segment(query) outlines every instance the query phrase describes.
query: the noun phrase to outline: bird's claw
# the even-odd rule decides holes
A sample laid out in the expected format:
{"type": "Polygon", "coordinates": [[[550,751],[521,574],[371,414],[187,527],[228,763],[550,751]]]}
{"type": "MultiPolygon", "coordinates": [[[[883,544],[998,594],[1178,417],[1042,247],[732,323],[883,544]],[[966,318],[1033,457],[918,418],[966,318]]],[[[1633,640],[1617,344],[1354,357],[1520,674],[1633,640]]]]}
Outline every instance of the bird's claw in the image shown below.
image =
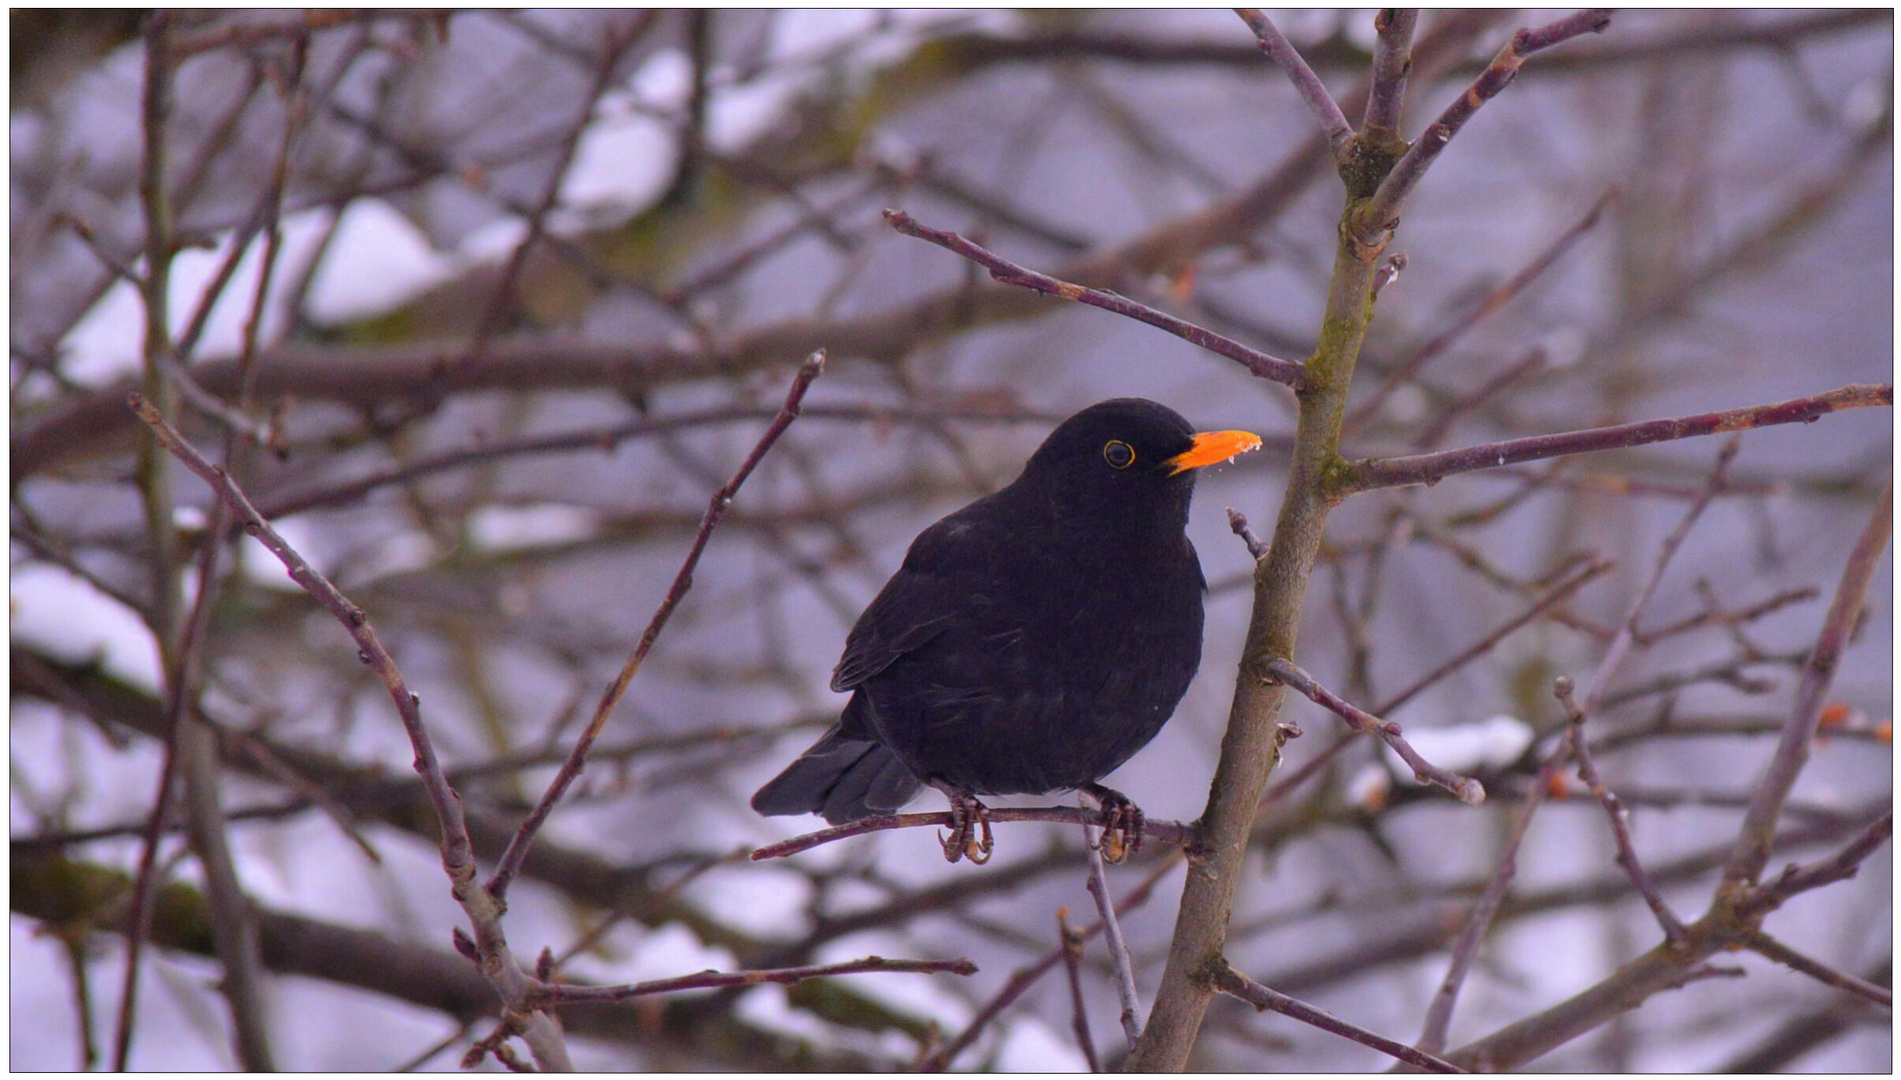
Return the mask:
{"type": "Polygon", "coordinates": [[[994,838],[986,807],[971,795],[951,795],[951,832],[947,835],[940,830],[938,838],[946,860],[953,864],[966,857],[973,865],[984,865],[990,860],[994,844],[994,838]]]}
{"type": "Polygon", "coordinates": [[[1084,790],[1099,804],[1103,814],[1103,830],[1100,842],[1100,849],[1106,862],[1118,865],[1139,849],[1145,828],[1145,815],[1133,802],[1119,792],[1098,784],[1084,790]]]}

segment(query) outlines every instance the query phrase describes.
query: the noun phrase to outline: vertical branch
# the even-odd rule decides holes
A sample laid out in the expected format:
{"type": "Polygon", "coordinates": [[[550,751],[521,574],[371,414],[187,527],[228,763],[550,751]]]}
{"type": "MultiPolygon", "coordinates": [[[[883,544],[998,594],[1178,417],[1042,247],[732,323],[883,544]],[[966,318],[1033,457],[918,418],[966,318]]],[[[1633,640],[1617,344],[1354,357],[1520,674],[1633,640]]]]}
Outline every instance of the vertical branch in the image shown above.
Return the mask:
{"type": "Polygon", "coordinates": [[[1059,934],[1070,995],[1072,1014],[1072,1028],[1090,1073],[1099,1073],[1103,1071],[1094,1046],[1081,987],[1080,970],[1083,940],[1082,935],[1068,925],[1066,908],[1059,908],[1057,914],[1059,934]]]}
{"type": "Polygon", "coordinates": [[[1371,314],[1370,290],[1382,245],[1366,246],[1340,231],[1319,345],[1303,368],[1304,378],[1287,484],[1269,551],[1255,566],[1253,607],[1228,722],[1201,822],[1199,859],[1191,859],[1164,973],[1146,1029],[1128,1064],[1133,1071],[1164,1072],[1185,1069],[1214,990],[1205,973],[1219,962],[1257,810],[1271,774],[1280,761],[1279,719],[1288,688],[1268,676],[1268,663],[1295,655],[1305,594],[1333,502],[1326,493],[1326,478],[1339,461],[1338,443],[1348,392],[1371,314]]]}
{"type": "MultiPolygon", "coordinates": [[[[175,410],[174,390],[163,372],[169,356],[168,298],[172,243],[165,178],[167,170],[166,124],[171,108],[171,68],[167,45],[170,14],[161,10],[150,15],[145,31],[146,62],[141,110],[144,148],[140,187],[146,232],[146,269],[139,278],[144,308],[143,382],[146,395],[167,416],[175,410]]],[[[156,439],[148,435],[140,438],[136,475],[144,518],[149,563],[147,619],[158,645],[162,670],[169,671],[174,626],[177,619],[176,545],[168,462],[156,439]]],[[[126,1071],[136,1020],[137,985],[143,944],[152,920],[157,848],[171,809],[177,764],[177,726],[167,728],[165,755],[141,855],[131,909],[122,993],[115,1032],[112,1069],[126,1071]]]]}
{"type": "Polygon", "coordinates": [[[1406,82],[1411,66],[1411,45],[1418,15],[1418,9],[1381,9],[1374,19],[1377,36],[1372,71],[1372,79],[1363,122],[1363,127],[1369,131],[1379,130],[1396,136],[1400,125],[1406,82]]]}

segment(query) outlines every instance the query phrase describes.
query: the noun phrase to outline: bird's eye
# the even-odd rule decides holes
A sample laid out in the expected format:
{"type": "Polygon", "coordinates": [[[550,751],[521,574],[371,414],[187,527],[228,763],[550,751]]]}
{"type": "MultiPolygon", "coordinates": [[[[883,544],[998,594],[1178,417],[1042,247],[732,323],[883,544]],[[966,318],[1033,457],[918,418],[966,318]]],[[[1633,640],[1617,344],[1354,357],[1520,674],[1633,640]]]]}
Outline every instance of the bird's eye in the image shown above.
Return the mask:
{"type": "Polygon", "coordinates": [[[1120,470],[1129,468],[1135,461],[1136,457],[1135,450],[1128,444],[1119,440],[1113,440],[1105,444],[1103,451],[1104,460],[1113,468],[1120,470]]]}

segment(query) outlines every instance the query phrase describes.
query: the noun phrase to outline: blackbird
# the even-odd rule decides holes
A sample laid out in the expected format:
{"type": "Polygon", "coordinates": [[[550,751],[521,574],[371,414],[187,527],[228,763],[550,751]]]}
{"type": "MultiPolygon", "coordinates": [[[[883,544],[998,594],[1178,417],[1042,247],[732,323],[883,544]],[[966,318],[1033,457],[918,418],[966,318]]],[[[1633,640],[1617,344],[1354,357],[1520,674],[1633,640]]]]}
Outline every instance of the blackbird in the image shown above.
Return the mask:
{"type": "Polygon", "coordinates": [[[951,800],[953,831],[943,844],[947,860],[987,861],[992,841],[984,808],[973,796],[1083,790],[1108,810],[1118,853],[1140,841],[1141,814],[1126,797],[1096,782],[1150,742],[1168,720],[1197,670],[1201,654],[1205,579],[1185,529],[1197,469],[1259,447],[1259,437],[1239,430],[1196,434],[1180,414],[1151,400],[1124,397],[1093,405],[1062,422],[1038,448],[1014,482],[934,523],[915,538],[902,565],[854,625],[831,681],[832,690],[853,692],[837,725],[750,800],[761,815],[822,814],[832,825],[896,811],[927,784],[951,800]]]}

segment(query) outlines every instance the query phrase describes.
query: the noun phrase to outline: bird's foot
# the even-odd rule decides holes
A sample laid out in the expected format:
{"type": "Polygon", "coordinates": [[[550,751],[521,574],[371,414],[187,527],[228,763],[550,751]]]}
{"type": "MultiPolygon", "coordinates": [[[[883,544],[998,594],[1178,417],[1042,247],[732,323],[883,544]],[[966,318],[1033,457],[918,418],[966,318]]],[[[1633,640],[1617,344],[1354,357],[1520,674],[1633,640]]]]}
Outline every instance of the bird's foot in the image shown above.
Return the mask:
{"type": "Polygon", "coordinates": [[[940,831],[939,839],[946,861],[954,863],[965,857],[974,865],[983,865],[990,860],[994,843],[992,829],[987,808],[970,793],[946,788],[944,792],[950,801],[951,832],[947,835],[940,831]]]}
{"type": "Polygon", "coordinates": [[[1100,784],[1092,783],[1080,789],[1097,803],[1103,812],[1104,822],[1100,845],[1104,859],[1111,864],[1119,864],[1139,848],[1145,827],[1145,814],[1123,794],[1100,784]]]}

